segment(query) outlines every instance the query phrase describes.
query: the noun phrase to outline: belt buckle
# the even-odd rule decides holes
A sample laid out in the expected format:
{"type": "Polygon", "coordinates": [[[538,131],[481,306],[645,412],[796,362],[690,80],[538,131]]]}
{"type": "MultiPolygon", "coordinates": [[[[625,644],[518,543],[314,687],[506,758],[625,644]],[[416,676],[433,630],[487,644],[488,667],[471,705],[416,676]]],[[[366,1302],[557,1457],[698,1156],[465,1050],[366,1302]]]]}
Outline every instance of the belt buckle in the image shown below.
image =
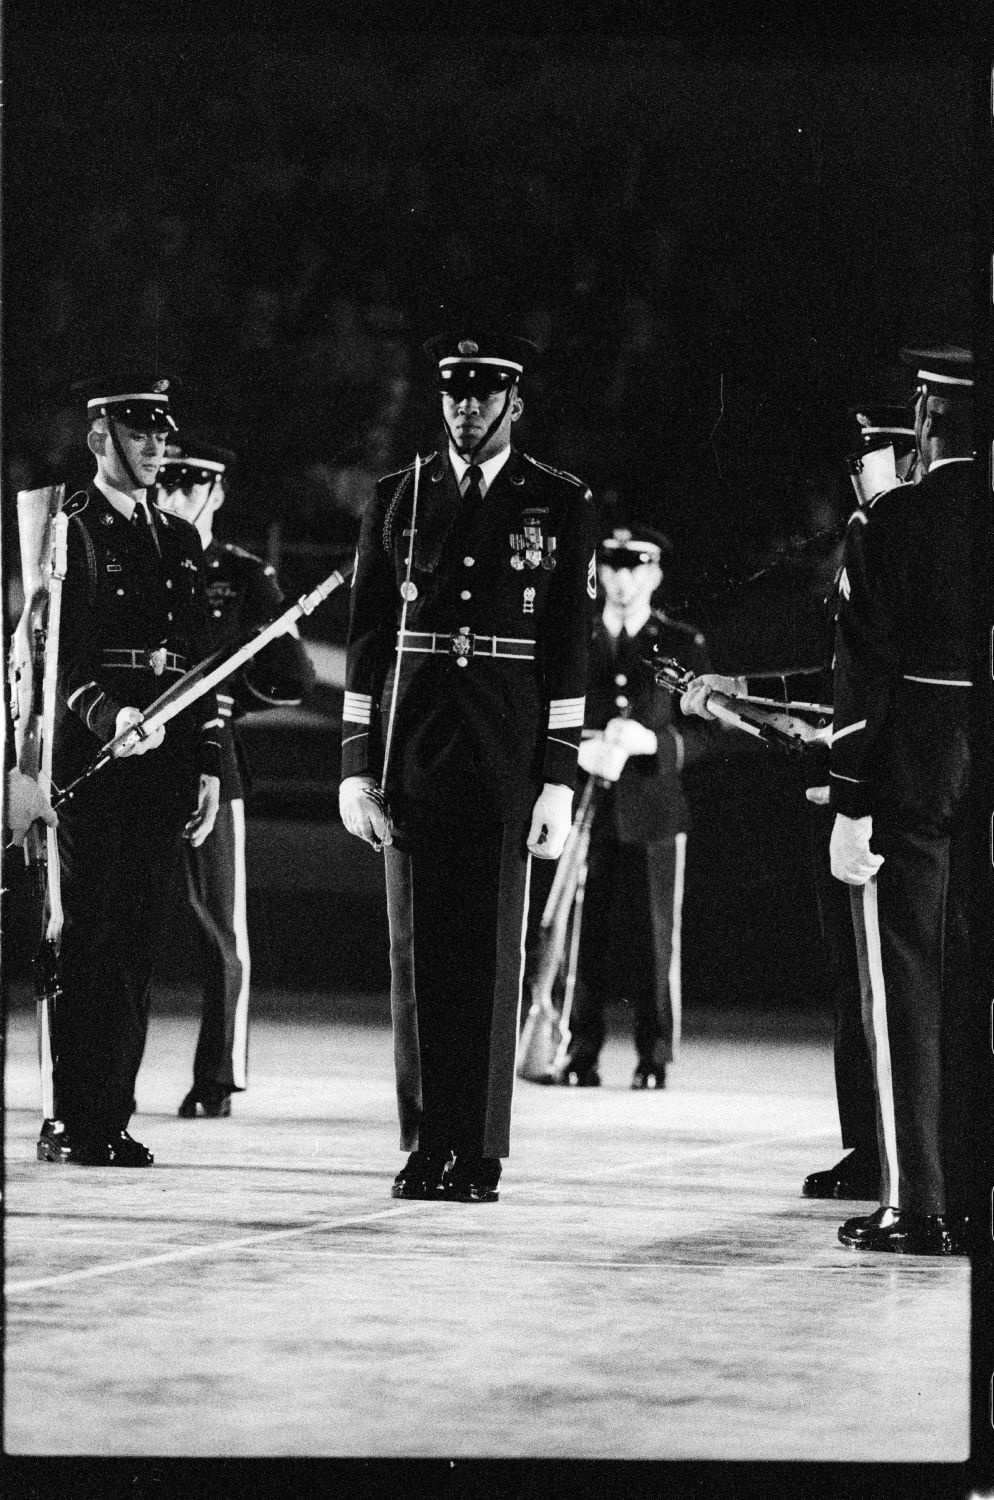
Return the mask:
{"type": "Polygon", "coordinates": [[[167,658],[167,651],[165,647],[161,647],[147,652],[147,664],[156,676],[161,676],[165,669],[167,658]]]}
{"type": "Polygon", "coordinates": [[[473,638],[467,627],[463,627],[451,636],[451,652],[456,658],[458,665],[465,666],[469,658],[473,653],[473,638]]]}

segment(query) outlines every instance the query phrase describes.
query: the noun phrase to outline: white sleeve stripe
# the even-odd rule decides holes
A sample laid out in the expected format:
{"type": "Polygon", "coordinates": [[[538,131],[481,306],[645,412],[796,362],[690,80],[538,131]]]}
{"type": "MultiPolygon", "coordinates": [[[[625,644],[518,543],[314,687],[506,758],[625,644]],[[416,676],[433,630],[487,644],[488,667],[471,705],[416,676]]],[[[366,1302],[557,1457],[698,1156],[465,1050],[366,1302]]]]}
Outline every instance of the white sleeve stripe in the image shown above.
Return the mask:
{"type": "Polygon", "coordinates": [[[585,703],[585,694],[577,697],[553,699],[550,700],[550,709],[562,707],[573,707],[578,706],[582,707],[585,703]]]}
{"type": "Polygon", "coordinates": [[[219,716],[218,718],[203,722],[202,729],[215,728],[219,728],[223,727],[223,721],[219,716]]]}
{"type": "Polygon", "coordinates": [[[80,695],[97,686],[96,682],[90,682],[75,690],[68,698],[67,701],[67,706],[71,709],[80,695]]]}
{"type": "Polygon", "coordinates": [[[568,710],[550,711],[549,718],[549,727],[567,728],[582,727],[584,716],[582,708],[568,710]]]}
{"type": "Polygon", "coordinates": [[[364,731],[357,734],[350,735],[342,738],[342,746],[360,738],[368,737],[368,731],[364,731]]]}
{"type": "Polygon", "coordinates": [[[101,690],[88,709],[85,716],[85,720],[89,728],[92,727],[91,721],[91,717],[94,711],[104,700],[106,695],[101,690]]]}
{"type": "Polygon", "coordinates": [[[844,781],[854,784],[859,785],[863,784],[861,778],[850,777],[842,775],[834,771],[830,771],[830,776],[832,779],[844,781]]]}
{"type": "Polygon", "coordinates": [[[577,751],[577,746],[572,742],[563,740],[551,734],[547,736],[548,741],[552,743],[556,743],[564,745],[569,749],[575,752],[577,751]]]}
{"type": "Polygon", "coordinates": [[[852,733],[857,732],[865,728],[868,720],[864,719],[833,732],[829,743],[833,744],[842,738],[852,733]]]}

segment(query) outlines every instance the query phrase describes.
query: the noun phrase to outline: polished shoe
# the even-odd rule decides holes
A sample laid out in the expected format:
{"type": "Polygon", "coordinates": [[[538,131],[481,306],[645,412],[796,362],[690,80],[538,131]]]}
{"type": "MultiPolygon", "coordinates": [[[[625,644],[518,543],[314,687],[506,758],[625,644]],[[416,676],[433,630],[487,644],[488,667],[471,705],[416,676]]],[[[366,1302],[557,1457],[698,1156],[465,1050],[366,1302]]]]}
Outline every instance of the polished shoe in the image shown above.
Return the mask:
{"type": "Polygon", "coordinates": [[[68,1130],[58,1121],[45,1120],[37,1144],[37,1159],[44,1162],[85,1166],[124,1167],[150,1167],[154,1160],[153,1154],[143,1145],[132,1138],[125,1130],[107,1137],[68,1130]]]}
{"type": "Polygon", "coordinates": [[[843,1246],[862,1251],[879,1251],[897,1254],[945,1256],[967,1253],[954,1240],[945,1216],[925,1214],[883,1206],[872,1215],[850,1219],[839,1228],[838,1237],[843,1246]]]}
{"type": "Polygon", "coordinates": [[[111,1135],[107,1144],[110,1155],[109,1165],[117,1167],[139,1168],[152,1166],[154,1162],[154,1154],[143,1144],[136,1140],[124,1129],[111,1135]]]}
{"type": "Polygon", "coordinates": [[[634,1070],[630,1084],[631,1090],[664,1089],[666,1085],[666,1064],[660,1064],[656,1065],[639,1063],[634,1070]]]}
{"type": "Polygon", "coordinates": [[[502,1169],[500,1159],[465,1154],[457,1155],[455,1160],[447,1169],[441,1185],[440,1196],[446,1200],[474,1203],[495,1202],[499,1199],[498,1186],[502,1169]]]}
{"type": "Polygon", "coordinates": [[[854,1150],[831,1168],[813,1173],[805,1178],[802,1187],[802,1195],[809,1198],[832,1199],[876,1200],[880,1192],[880,1171],[878,1162],[874,1159],[868,1162],[865,1153],[854,1150]]]}
{"type": "Polygon", "coordinates": [[[601,1083],[600,1075],[596,1065],[591,1065],[578,1067],[568,1061],[556,1073],[552,1081],[559,1085],[571,1087],[598,1087],[601,1083]]]}
{"type": "Polygon", "coordinates": [[[426,1200],[438,1198],[445,1170],[451,1160],[451,1153],[415,1150],[409,1157],[405,1166],[393,1181],[390,1194],[393,1198],[426,1200]]]}
{"type": "Polygon", "coordinates": [[[185,1119],[202,1118],[222,1118],[229,1117],[231,1113],[231,1105],[230,1094],[220,1089],[201,1089],[193,1088],[185,1097],[178,1108],[178,1116],[185,1119]]]}

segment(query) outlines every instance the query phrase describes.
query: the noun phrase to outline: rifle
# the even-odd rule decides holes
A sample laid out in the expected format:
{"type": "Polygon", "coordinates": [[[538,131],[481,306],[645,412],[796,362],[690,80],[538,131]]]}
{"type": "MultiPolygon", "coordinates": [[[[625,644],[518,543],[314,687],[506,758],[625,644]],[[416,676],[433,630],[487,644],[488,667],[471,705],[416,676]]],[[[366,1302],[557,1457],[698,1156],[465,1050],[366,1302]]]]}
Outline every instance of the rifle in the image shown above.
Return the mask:
{"type": "Polygon", "coordinates": [[[102,769],[126,746],[148,736],[149,732],[167,723],[232,674],[278,636],[287,633],[302,615],[308,615],[351,576],[354,563],[336,570],[277,618],[219,649],[182,676],[159,696],[143,713],[139,721],[107,743],[86,769],[66,787],[52,796],[52,805],[56,808],[73,797],[81,785],[102,769]]]}
{"type": "MultiPolygon", "coordinates": [[[[831,744],[832,706],[822,704],[790,701],[782,703],[770,699],[745,695],[733,697],[716,691],[710,693],[706,701],[708,710],[717,719],[758,739],[768,746],[796,755],[808,753],[831,744]]],[[[663,658],[654,653],[642,659],[653,671],[656,683],[677,696],[685,692],[696,675],[673,658],[663,658]]]]}
{"type": "MultiPolygon", "coordinates": [[[[61,485],[17,493],[18,528],[25,602],[11,641],[8,668],[16,760],[19,771],[37,782],[43,792],[50,796],[62,587],[66,569],[68,519],[64,508],[65,487],[61,485]]],[[[56,831],[35,821],[28,830],[24,842],[24,856],[38,919],[39,941],[31,966],[37,1011],[37,1030],[43,1116],[54,1117],[51,1038],[59,994],[58,948],[64,923],[56,831]]]]}

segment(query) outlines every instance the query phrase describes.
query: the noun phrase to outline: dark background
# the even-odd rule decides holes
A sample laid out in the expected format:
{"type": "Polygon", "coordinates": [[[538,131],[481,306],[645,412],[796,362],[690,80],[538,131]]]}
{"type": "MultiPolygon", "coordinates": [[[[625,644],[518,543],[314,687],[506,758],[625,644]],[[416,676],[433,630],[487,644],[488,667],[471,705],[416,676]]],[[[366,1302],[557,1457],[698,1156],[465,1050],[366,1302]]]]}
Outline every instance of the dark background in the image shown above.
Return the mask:
{"type": "MultiPolygon", "coordinates": [[[[800,39],[772,29],[756,36],[428,30],[364,33],[273,26],[216,29],[131,18],[95,26],[86,6],[56,28],[8,7],[5,29],[3,420],[5,497],[30,484],[87,478],[83,415],[66,400],[67,380],[133,353],[182,378],[179,414],[237,448],[241,459],[223,533],[276,559],[291,592],[349,551],[374,479],[437,443],[435,400],[419,350],[425,337],[465,317],[507,326],[538,341],[543,356],[527,383],[522,446],[590,482],[606,524],[639,517],[667,530],[676,545],[664,603],[706,630],[716,668],[733,671],[814,664],[827,654],[824,608],[852,495],[845,469],[850,403],[910,397],[914,374],[896,362],[901,344],[971,339],[974,65],[957,36],[800,39]]],[[[695,816],[686,912],[687,1002],[806,1004],[824,998],[806,862],[804,772],[732,735],[691,781],[695,816]]],[[[305,742],[274,731],[259,737],[259,813],[334,818],[335,735],[305,742]]],[[[318,899],[293,902],[295,960],[308,980],[381,981],[386,967],[342,966],[318,899]]],[[[279,891],[252,896],[276,947],[257,952],[258,975],[285,974],[279,891]]],[[[8,615],[16,616],[18,563],[7,524],[8,615]]],[[[334,643],[345,629],[342,607],[314,629],[334,643]]],[[[326,692],[315,704],[335,731],[338,700],[326,692]]]]}

